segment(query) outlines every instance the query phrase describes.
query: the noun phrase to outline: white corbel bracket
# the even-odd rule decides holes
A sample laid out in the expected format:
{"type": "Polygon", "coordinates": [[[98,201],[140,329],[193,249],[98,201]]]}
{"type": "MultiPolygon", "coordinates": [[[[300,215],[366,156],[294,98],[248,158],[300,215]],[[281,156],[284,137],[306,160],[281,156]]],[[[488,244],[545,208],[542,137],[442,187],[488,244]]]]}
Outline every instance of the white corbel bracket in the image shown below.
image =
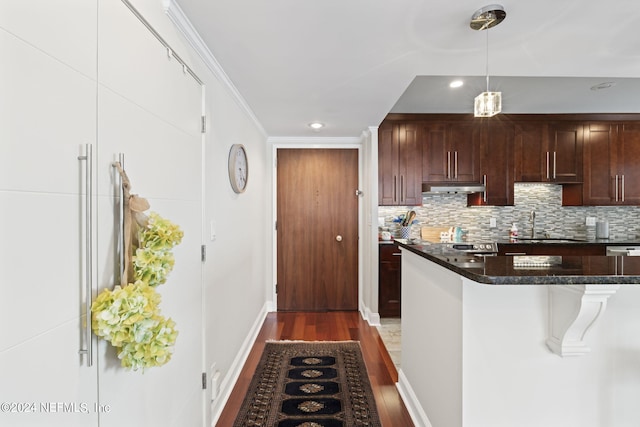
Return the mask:
{"type": "Polygon", "coordinates": [[[560,285],[558,286],[549,286],[549,334],[546,344],[552,352],[561,356],[579,356],[591,351],[585,342],[585,334],[606,309],[607,299],[619,289],[620,285],[560,285]]]}

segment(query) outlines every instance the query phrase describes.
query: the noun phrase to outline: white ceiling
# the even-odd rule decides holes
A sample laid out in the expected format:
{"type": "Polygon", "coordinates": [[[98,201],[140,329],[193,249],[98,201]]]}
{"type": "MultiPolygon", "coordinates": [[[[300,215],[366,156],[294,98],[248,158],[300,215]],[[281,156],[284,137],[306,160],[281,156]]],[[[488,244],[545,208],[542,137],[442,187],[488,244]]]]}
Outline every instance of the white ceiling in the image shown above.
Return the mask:
{"type": "MultiPolygon", "coordinates": [[[[473,98],[486,87],[487,32],[470,30],[469,21],[475,10],[492,3],[467,0],[446,1],[396,0],[176,0],[270,137],[310,136],[357,137],[369,126],[377,126],[388,112],[447,112],[472,113],[473,98]],[[463,77],[466,82],[462,89],[450,90],[447,85],[452,76],[463,77]],[[313,121],[323,122],[327,126],[318,133],[306,126],[313,121]]],[[[509,0],[500,3],[507,13],[506,21],[489,31],[489,55],[490,89],[503,91],[503,113],[579,112],[640,112],[640,41],[637,24],[640,13],[639,0],[548,0],[526,1],[509,0]],[[611,89],[593,91],[589,87],[602,82],[616,82],[611,89]]]]}

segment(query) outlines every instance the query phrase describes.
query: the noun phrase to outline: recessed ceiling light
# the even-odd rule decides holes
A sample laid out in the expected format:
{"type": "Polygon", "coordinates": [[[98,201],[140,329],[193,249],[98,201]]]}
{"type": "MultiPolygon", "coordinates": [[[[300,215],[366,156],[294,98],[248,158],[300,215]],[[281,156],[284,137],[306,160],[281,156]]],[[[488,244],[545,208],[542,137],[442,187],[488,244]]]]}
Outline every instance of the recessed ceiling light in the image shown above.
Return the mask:
{"type": "Polygon", "coordinates": [[[317,122],[313,122],[308,125],[308,126],[315,130],[318,130],[324,127],[325,126],[323,123],[317,122]]]}
{"type": "Polygon", "coordinates": [[[449,84],[450,88],[458,88],[464,85],[462,80],[454,80],[449,84]]]}
{"type": "Polygon", "coordinates": [[[604,82],[599,84],[598,84],[591,87],[591,90],[596,91],[610,88],[616,85],[616,83],[614,82],[604,82]]]}

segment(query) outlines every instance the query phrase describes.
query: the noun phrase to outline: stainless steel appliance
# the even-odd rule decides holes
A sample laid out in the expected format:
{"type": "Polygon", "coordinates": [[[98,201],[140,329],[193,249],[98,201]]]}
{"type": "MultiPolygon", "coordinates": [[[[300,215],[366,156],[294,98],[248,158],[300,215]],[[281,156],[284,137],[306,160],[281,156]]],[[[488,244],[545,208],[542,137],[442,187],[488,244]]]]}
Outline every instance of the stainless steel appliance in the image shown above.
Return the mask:
{"type": "Polygon", "coordinates": [[[459,267],[468,268],[484,268],[484,260],[486,256],[495,256],[498,251],[497,244],[492,242],[481,242],[479,243],[444,243],[441,247],[441,253],[437,255],[441,259],[459,267]]]}
{"type": "Polygon", "coordinates": [[[444,243],[445,247],[455,253],[477,254],[480,255],[494,255],[498,253],[497,243],[491,242],[482,242],[478,243],[444,243]]]}
{"type": "Polygon", "coordinates": [[[606,246],[606,256],[636,256],[640,255],[640,246],[606,246]]]}

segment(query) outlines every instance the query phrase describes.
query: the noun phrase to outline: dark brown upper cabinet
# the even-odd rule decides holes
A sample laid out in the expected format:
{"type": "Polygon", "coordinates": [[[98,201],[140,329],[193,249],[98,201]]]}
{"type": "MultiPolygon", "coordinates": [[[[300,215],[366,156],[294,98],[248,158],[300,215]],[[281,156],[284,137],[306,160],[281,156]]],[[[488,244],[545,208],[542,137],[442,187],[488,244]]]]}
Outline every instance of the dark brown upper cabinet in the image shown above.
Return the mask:
{"type": "Polygon", "coordinates": [[[640,123],[632,123],[600,122],[585,124],[584,172],[583,205],[640,205],[640,123]]]}
{"type": "Polygon", "coordinates": [[[378,189],[379,195],[378,204],[384,206],[414,206],[422,204],[422,166],[421,162],[422,156],[422,149],[419,134],[419,125],[415,123],[384,123],[379,127],[378,142],[378,189]]]}
{"type": "Polygon", "coordinates": [[[422,181],[430,183],[481,183],[479,158],[480,148],[480,130],[479,121],[475,120],[439,123],[424,123],[422,130],[422,141],[423,145],[422,158],[422,181]]]}
{"type": "Polygon", "coordinates": [[[583,128],[582,123],[564,122],[530,121],[532,122],[516,122],[515,129],[515,181],[523,182],[578,183],[582,181],[583,128]]]}
{"type": "Polygon", "coordinates": [[[476,193],[468,195],[468,205],[510,206],[514,204],[514,178],[513,163],[515,126],[509,121],[503,121],[497,118],[482,119],[480,126],[481,130],[480,159],[480,171],[485,189],[485,193],[476,193]]]}

